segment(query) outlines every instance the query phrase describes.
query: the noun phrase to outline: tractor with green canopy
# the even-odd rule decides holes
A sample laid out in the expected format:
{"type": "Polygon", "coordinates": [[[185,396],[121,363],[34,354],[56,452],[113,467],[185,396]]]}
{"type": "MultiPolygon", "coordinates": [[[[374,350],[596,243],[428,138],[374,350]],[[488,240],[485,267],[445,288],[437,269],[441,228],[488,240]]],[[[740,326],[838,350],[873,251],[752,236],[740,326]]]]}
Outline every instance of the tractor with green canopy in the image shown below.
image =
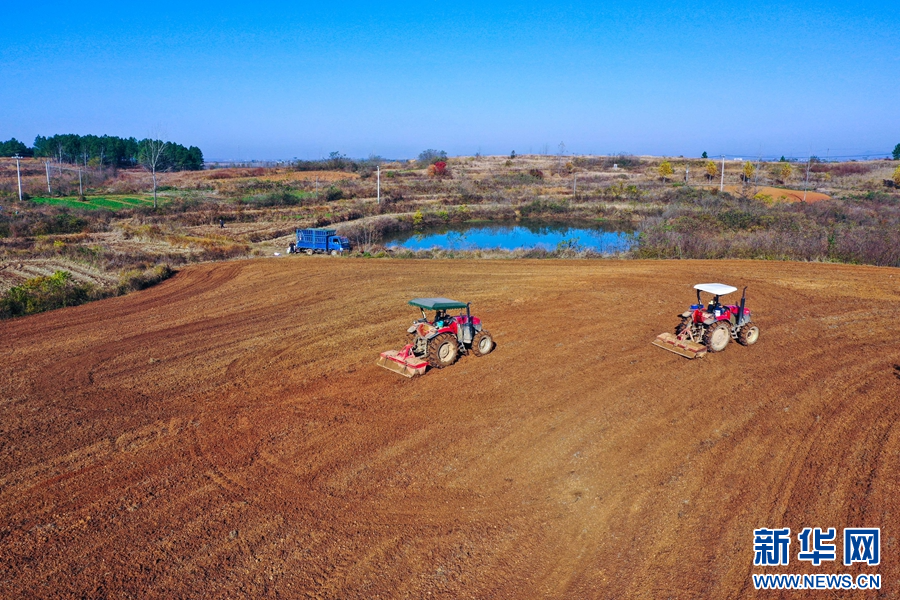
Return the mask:
{"type": "Polygon", "coordinates": [[[470,314],[470,304],[442,297],[414,298],[407,303],[421,310],[422,317],[414,321],[407,331],[408,343],[402,351],[383,351],[376,364],[408,377],[424,374],[428,367],[441,368],[454,364],[460,356],[470,352],[479,358],[491,352],[494,346],[493,340],[489,332],[483,328],[481,319],[470,314]],[[453,315],[448,311],[460,311],[453,315]],[[434,312],[433,316],[429,319],[429,312],[434,312]]]}

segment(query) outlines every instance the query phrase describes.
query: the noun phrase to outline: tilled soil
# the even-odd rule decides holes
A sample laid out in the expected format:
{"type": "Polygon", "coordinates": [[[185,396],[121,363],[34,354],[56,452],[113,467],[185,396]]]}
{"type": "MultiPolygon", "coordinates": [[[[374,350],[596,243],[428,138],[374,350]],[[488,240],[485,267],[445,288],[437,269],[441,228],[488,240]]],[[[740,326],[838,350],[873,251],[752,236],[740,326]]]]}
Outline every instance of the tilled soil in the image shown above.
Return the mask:
{"type": "MultiPolygon", "coordinates": [[[[812,203],[832,199],[829,195],[820,192],[781,188],[763,186],[763,187],[754,186],[749,188],[754,196],[758,194],[768,196],[775,200],[791,202],[805,202],[812,203]]],[[[729,185],[724,187],[725,191],[734,194],[746,193],[746,189],[738,185],[729,185]]]]}
{"type": "MultiPolygon", "coordinates": [[[[293,257],[194,266],[144,292],[3,323],[0,385],[0,596],[48,598],[711,598],[776,597],[753,588],[751,573],[880,573],[883,595],[896,595],[900,578],[897,555],[900,364],[900,269],[744,261],[397,261],[293,257]],[[415,311],[404,303],[411,297],[439,295],[468,301],[498,342],[493,353],[409,380],[374,365],[379,351],[401,348],[415,311]],[[693,300],[692,283],[716,281],[748,287],[748,303],[762,331],[759,343],[690,361],[650,345],[693,300]],[[841,558],[816,568],[796,560],[797,534],[804,528],[881,527],[881,566],[843,566],[841,558]],[[794,538],[789,567],[754,567],[753,529],[790,526],[794,538]]],[[[784,592],[784,597],[832,597],[830,592],[784,592]]]]}

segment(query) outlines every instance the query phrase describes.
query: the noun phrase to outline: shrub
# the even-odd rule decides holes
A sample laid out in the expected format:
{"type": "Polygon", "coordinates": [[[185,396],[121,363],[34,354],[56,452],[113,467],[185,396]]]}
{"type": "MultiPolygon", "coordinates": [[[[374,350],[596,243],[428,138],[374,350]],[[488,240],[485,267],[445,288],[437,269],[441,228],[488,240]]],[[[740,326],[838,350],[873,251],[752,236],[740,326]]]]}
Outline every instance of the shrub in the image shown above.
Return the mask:
{"type": "Polygon", "coordinates": [[[440,151],[433,149],[427,149],[420,153],[418,157],[418,164],[423,167],[439,162],[446,162],[448,157],[446,152],[442,150],[440,151]]]}
{"type": "Polygon", "coordinates": [[[712,180],[714,177],[718,176],[718,168],[715,162],[710,160],[705,165],[707,177],[708,180],[712,180]]]}
{"type": "Polygon", "coordinates": [[[822,163],[810,165],[810,171],[814,173],[820,173],[827,172],[835,176],[859,175],[868,173],[878,167],[872,164],[853,162],[846,162],[844,163],[822,163]]]}
{"type": "Polygon", "coordinates": [[[560,213],[568,211],[568,204],[564,202],[556,202],[540,199],[536,199],[520,208],[519,211],[522,216],[529,216],[534,214],[551,213],[560,213]]]}
{"type": "Polygon", "coordinates": [[[770,195],[764,194],[760,192],[755,195],[752,199],[759,201],[763,203],[767,206],[773,206],[775,199],[770,195]]]}
{"type": "Polygon", "coordinates": [[[606,163],[606,167],[611,167],[615,164],[620,168],[626,169],[640,166],[641,162],[640,158],[629,154],[621,153],[607,158],[606,163]]]}
{"type": "Polygon", "coordinates": [[[533,168],[528,171],[528,174],[535,179],[539,180],[543,180],[545,176],[543,172],[539,169],[533,168]]]}
{"type": "Polygon", "coordinates": [[[658,172],[661,178],[666,181],[668,177],[672,175],[674,171],[671,165],[668,161],[663,161],[658,168],[658,172]]]}
{"type": "Polygon", "coordinates": [[[756,168],[751,161],[746,161],[743,166],[742,171],[743,180],[746,181],[750,180],[754,175],[756,171],[756,168]]]}
{"type": "Polygon", "coordinates": [[[332,185],[325,191],[325,199],[328,201],[335,201],[340,200],[344,198],[344,194],[342,190],[336,186],[332,185]]]}
{"type": "Polygon", "coordinates": [[[245,203],[264,207],[277,206],[294,206],[300,203],[301,198],[296,195],[286,192],[273,192],[273,193],[250,196],[242,200],[245,203]]]}
{"type": "Polygon", "coordinates": [[[443,161],[438,161],[428,167],[428,173],[430,177],[441,178],[450,176],[450,172],[447,167],[447,163],[443,161]]]}
{"type": "Polygon", "coordinates": [[[175,271],[167,264],[162,264],[146,270],[134,269],[124,271],[120,276],[120,280],[117,288],[118,294],[123,294],[148,288],[174,275],[175,271]]]}
{"type": "Polygon", "coordinates": [[[63,307],[79,305],[92,299],[95,291],[94,287],[88,284],[79,284],[74,281],[71,274],[65,271],[56,271],[53,275],[34,278],[8,290],[0,299],[0,318],[8,318],[32,314],[63,307]]]}
{"type": "Polygon", "coordinates": [[[782,182],[786,182],[790,178],[793,173],[793,169],[789,163],[784,162],[780,164],[777,170],[777,176],[782,182]]]}
{"type": "Polygon", "coordinates": [[[318,171],[320,170],[356,172],[362,164],[336,151],[330,153],[328,159],[314,160],[298,160],[293,163],[293,168],[298,171],[318,171]]]}
{"type": "Polygon", "coordinates": [[[30,228],[30,235],[39,235],[60,234],[79,233],[89,228],[89,223],[87,219],[78,216],[67,212],[62,212],[53,216],[47,215],[42,215],[30,228]]]}
{"type": "Polygon", "coordinates": [[[898,166],[894,171],[892,177],[893,180],[896,186],[900,186],[900,166],[898,166]]]}

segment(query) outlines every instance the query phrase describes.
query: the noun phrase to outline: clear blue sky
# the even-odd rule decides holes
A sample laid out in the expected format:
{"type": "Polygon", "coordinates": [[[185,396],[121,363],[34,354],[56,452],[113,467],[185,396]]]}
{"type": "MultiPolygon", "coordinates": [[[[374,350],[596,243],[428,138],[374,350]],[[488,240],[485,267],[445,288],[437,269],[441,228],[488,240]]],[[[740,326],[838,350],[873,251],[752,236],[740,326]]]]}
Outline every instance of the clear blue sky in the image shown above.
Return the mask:
{"type": "Polygon", "coordinates": [[[698,155],[705,150],[711,155],[847,155],[889,152],[900,140],[900,10],[896,2],[551,2],[215,2],[2,2],[0,50],[0,140],[15,137],[30,144],[37,134],[88,133],[143,137],[160,127],[172,141],[201,147],[207,159],[317,158],[335,150],[353,156],[413,157],[426,148],[444,149],[451,155],[540,152],[546,143],[552,153],[563,140],[568,153],[698,155]]]}

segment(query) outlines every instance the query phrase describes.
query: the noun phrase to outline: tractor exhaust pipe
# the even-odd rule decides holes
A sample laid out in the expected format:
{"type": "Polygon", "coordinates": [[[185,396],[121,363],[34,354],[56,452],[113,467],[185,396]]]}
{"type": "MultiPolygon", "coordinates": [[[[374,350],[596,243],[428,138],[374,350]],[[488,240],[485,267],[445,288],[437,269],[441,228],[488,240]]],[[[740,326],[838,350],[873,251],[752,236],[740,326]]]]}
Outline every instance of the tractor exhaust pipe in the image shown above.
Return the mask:
{"type": "Polygon", "coordinates": [[[745,320],[745,309],[746,291],[747,287],[745,286],[743,289],[740,305],[738,318],[737,323],[738,328],[743,325],[745,320]]]}

